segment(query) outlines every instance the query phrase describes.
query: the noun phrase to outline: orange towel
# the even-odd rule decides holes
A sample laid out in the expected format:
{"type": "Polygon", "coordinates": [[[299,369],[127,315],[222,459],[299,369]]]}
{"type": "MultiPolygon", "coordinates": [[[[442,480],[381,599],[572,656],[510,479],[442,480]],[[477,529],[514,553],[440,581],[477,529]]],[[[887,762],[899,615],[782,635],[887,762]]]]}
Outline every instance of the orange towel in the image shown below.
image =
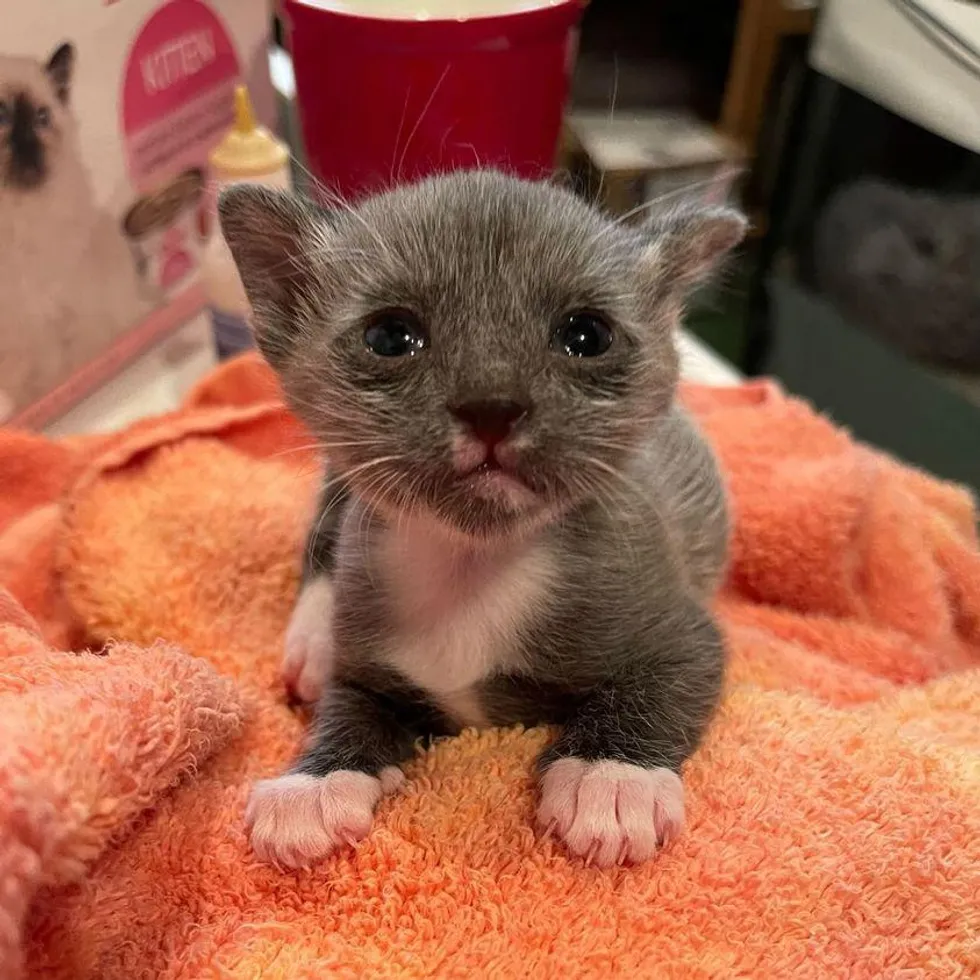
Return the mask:
{"type": "Polygon", "coordinates": [[[864,448],[767,382],[722,391],[691,387],[684,395],[720,453],[738,521],[730,580],[718,606],[732,647],[728,694],[708,738],[687,769],[689,821],[685,835],[647,867],[598,871],[569,860],[558,845],[533,838],[531,762],[547,735],[540,730],[471,732],[439,744],[410,764],[405,791],[382,805],[373,833],[356,849],[307,872],[283,874],[252,859],[241,822],[249,781],[277,771],[294,753],[304,722],[285,705],[277,677],[279,646],[297,584],[296,560],[315,477],[309,439],[279,404],[275,384],[257,360],[247,357],[223,367],[196,390],[184,410],[116,437],[61,444],[0,432],[0,475],[15,458],[24,488],[0,517],[0,576],[22,605],[0,601],[0,869],[0,975],[52,978],[383,977],[971,977],[980,975],[980,564],[971,497],[864,448]],[[107,657],[50,652],[27,616],[29,612],[52,645],[78,636],[96,648],[113,639],[107,657]]]}
{"type": "Polygon", "coordinates": [[[194,770],[213,752],[241,730],[243,718],[241,699],[232,682],[220,676],[205,662],[161,643],[144,649],[121,643],[108,649],[104,655],[55,653],[46,647],[29,615],[0,589],[0,883],[0,976],[16,978],[23,968],[21,932],[32,909],[75,884],[112,841],[180,777],[194,770]]]}

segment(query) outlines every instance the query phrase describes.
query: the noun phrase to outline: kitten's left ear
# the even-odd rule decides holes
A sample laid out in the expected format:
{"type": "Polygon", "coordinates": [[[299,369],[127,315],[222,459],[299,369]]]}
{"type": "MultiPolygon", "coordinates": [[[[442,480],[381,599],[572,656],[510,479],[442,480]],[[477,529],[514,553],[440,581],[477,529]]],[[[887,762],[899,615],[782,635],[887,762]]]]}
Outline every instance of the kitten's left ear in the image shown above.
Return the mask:
{"type": "Polygon", "coordinates": [[[74,65],[75,53],[73,45],[66,42],[59,46],[48,61],[45,70],[50,78],[59,100],[63,103],[67,103],[70,95],[71,78],[74,65]]]}
{"type": "Polygon", "coordinates": [[[298,195],[243,183],[232,185],[220,194],[218,206],[221,229],[236,264],[253,312],[253,325],[259,347],[273,366],[281,367],[290,356],[304,324],[304,312],[318,287],[317,252],[322,249],[327,222],[315,205],[298,195]]]}
{"type": "Polygon", "coordinates": [[[680,289],[690,288],[713,272],[727,253],[743,240],[748,226],[745,216],[731,207],[687,204],[664,211],[651,218],[646,227],[648,239],[647,257],[661,280],[676,283],[680,289]]]}

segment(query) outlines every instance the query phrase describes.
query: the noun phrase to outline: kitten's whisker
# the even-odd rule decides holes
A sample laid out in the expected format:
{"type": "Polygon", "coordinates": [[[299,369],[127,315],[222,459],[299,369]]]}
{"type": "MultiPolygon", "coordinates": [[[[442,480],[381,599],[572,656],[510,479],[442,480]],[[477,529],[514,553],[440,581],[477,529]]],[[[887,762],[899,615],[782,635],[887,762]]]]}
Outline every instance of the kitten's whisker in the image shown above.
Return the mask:
{"type": "Polygon", "coordinates": [[[390,455],[373,459],[340,473],[334,477],[326,480],[321,490],[321,495],[325,495],[334,486],[340,485],[341,489],[339,494],[334,499],[334,503],[344,491],[348,489],[348,485],[354,477],[368,471],[372,468],[389,462],[403,459],[402,455],[390,455]]]}
{"type": "MultiPolygon", "coordinates": [[[[390,259],[392,255],[389,245],[353,204],[315,178],[310,171],[304,169],[311,180],[318,193],[312,196],[319,199],[322,208],[348,217],[362,229],[367,232],[370,239],[390,259]]],[[[331,248],[331,240],[318,245],[314,253],[321,254],[331,248]]],[[[350,244],[346,243],[345,248],[353,248],[350,244]]]]}
{"type": "Polygon", "coordinates": [[[613,88],[611,96],[609,112],[609,120],[612,121],[615,115],[615,111],[618,94],[619,80],[620,71],[619,66],[618,53],[614,53],[613,58],[613,88]]]}
{"type": "Polygon", "coordinates": [[[305,166],[299,158],[294,156],[291,162],[307,181],[309,185],[313,188],[319,189],[323,188],[322,182],[305,166]]]}
{"type": "Polygon", "coordinates": [[[396,177],[399,182],[402,178],[402,170],[405,158],[412,142],[434,101],[451,68],[451,64],[447,63],[441,75],[435,85],[416,122],[407,139],[399,159],[396,177]]]}
{"type": "Polygon", "coordinates": [[[366,550],[365,538],[370,528],[373,516],[377,509],[376,495],[378,487],[390,480],[390,474],[381,473],[375,474],[359,491],[359,497],[361,501],[361,510],[355,535],[355,539],[362,550],[366,550]]]}
{"type": "Polygon", "coordinates": [[[268,459],[277,459],[302,453],[317,453],[324,456],[333,450],[344,448],[371,449],[384,448],[385,444],[383,440],[370,441],[365,439],[355,441],[319,442],[309,443],[284,449],[270,455],[268,459]]]}
{"type": "Polygon", "coordinates": [[[652,492],[650,487],[640,484],[633,478],[613,467],[602,464],[601,460],[592,458],[592,463],[597,465],[611,476],[619,480],[625,490],[640,496],[651,507],[662,526],[668,526],[668,520],[662,509],[658,493],[652,492]]]}
{"type": "Polygon", "coordinates": [[[314,552],[319,535],[326,517],[330,514],[332,508],[328,505],[321,508],[320,515],[313,529],[312,533],[308,534],[306,553],[306,568],[314,568],[314,552]]]}
{"type": "Polygon", "coordinates": [[[307,453],[319,451],[320,447],[318,443],[311,443],[284,449],[276,452],[267,457],[269,459],[279,459],[285,457],[302,453],[307,453]]]}
{"type": "Polygon", "coordinates": [[[370,470],[375,467],[381,466],[389,462],[402,461],[405,457],[401,454],[392,454],[384,456],[377,457],[355,466],[344,472],[343,477],[346,481],[351,482],[357,476],[362,473],[370,470]]]}
{"type": "Polygon", "coordinates": [[[393,187],[396,182],[396,160],[398,157],[398,148],[407,115],[408,105],[411,93],[410,88],[406,93],[399,124],[394,143],[390,170],[389,175],[389,185],[393,187]]]}
{"type": "Polygon", "coordinates": [[[714,176],[691,182],[680,187],[665,192],[650,200],[645,201],[623,214],[613,219],[613,225],[621,225],[642,212],[654,208],[667,201],[692,196],[696,191],[713,186],[723,181],[730,179],[734,180],[742,171],[738,168],[720,172],[714,176]]]}
{"type": "Polygon", "coordinates": [[[629,503],[622,487],[615,484],[609,484],[606,479],[592,474],[592,479],[586,479],[584,475],[575,481],[576,487],[582,496],[593,501],[601,510],[607,518],[607,526],[621,543],[623,550],[630,555],[631,560],[636,564],[636,556],[633,538],[627,526],[623,524],[618,515],[622,512],[623,507],[629,503]]]}

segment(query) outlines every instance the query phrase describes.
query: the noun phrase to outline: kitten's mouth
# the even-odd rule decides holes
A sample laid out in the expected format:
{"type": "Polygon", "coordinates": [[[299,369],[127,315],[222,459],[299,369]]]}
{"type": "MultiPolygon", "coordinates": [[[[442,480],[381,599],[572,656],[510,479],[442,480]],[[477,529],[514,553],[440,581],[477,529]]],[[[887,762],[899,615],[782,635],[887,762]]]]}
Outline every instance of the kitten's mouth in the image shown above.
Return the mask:
{"type": "Polygon", "coordinates": [[[495,456],[490,456],[482,462],[471,468],[464,476],[494,472],[507,472],[504,466],[497,460],[495,456]]]}
{"type": "Polygon", "coordinates": [[[460,474],[460,479],[467,480],[475,478],[481,478],[497,474],[521,484],[526,485],[514,468],[501,463],[495,456],[491,454],[481,462],[460,474]]]}
{"type": "Polygon", "coordinates": [[[515,507],[525,505],[537,496],[517,470],[500,462],[494,455],[490,455],[480,463],[459,475],[459,479],[469,490],[477,495],[515,507]]]}

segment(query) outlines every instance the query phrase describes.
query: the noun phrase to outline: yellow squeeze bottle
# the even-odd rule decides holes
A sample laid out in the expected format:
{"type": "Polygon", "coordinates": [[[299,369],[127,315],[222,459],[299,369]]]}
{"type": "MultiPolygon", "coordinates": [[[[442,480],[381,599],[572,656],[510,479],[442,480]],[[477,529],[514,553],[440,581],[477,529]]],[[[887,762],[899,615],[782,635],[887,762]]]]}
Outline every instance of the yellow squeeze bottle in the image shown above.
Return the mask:
{"type": "MultiPolygon", "coordinates": [[[[235,88],[235,120],[232,127],[210,153],[209,160],[218,191],[229,184],[244,182],[287,190],[291,187],[290,168],[290,152],[287,146],[256,121],[247,90],[242,84],[235,88]]],[[[201,278],[211,315],[216,349],[219,358],[225,358],[254,346],[248,322],[250,307],[232,256],[220,230],[216,227],[204,252],[201,263],[201,278]]]]}

